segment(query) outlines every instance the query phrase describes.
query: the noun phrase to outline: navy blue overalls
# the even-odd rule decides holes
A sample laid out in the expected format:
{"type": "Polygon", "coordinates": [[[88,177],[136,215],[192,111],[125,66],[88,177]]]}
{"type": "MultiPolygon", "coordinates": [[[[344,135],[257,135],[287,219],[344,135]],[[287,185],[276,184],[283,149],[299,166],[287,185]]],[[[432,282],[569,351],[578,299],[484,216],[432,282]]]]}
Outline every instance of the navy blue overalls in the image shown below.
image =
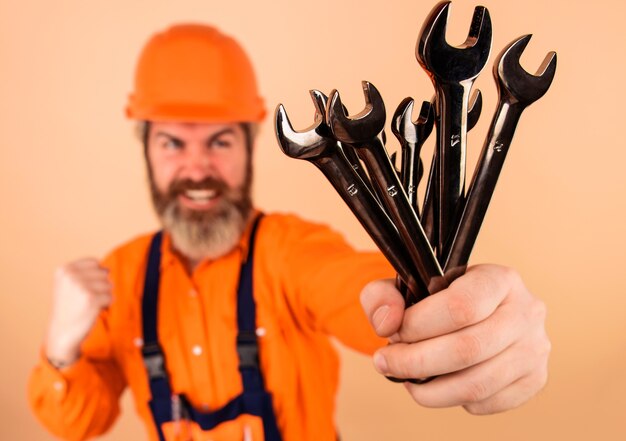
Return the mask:
{"type": "Polygon", "coordinates": [[[162,232],[156,233],[151,242],[142,301],[143,333],[144,344],[142,353],[148,376],[152,398],[149,404],[159,436],[160,441],[165,441],[162,424],[183,418],[196,422],[203,430],[211,430],[223,422],[233,420],[241,415],[247,414],[262,417],[265,441],[281,441],[273,409],[271,396],[265,389],[259,365],[258,346],[256,332],[256,315],[252,281],[255,237],[261,215],[255,219],[251,230],[248,257],[242,265],[239,278],[237,298],[237,323],[238,327],[237,350],[240,362],[239,369],[244,391],[221,408],[211,412],[202,412],[194,409],[184,395],[172,395],[164,355],[159,344],[157,332],[157,311],[160,271],[162,232]]]}

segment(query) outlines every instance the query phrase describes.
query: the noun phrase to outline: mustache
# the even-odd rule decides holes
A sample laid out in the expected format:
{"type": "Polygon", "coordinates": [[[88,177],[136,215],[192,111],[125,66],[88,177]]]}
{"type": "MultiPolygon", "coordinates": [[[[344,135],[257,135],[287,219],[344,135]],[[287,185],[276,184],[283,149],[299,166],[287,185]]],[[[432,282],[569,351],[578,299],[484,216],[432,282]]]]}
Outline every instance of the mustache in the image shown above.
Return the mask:
{"type": "Polygon", "coordinates": [[[224,181],[213,177],[207,177],[200,181],[194,181],[190,179],[175,180],[170,185],[168,189],[168,196],[174,197],[188,190],[215,190],[220,193],[226,192],[229,187],[224,181]]]}

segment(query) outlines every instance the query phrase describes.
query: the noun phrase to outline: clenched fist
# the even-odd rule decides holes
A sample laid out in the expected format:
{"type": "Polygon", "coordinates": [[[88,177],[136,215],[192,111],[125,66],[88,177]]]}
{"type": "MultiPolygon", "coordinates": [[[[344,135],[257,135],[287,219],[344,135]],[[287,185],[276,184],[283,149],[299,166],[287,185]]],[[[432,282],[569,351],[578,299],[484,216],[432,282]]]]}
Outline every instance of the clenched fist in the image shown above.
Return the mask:
{"type": "Polygon", "coordinates": [[[108,270],[102,267],[96,259],[86,258],[72,262],[57,269],[55,274],[52,312],[45,343],[46,356],[57,366],[64,366],[72,363],[78,358],[80,345],[87,335],[95,322],[101,310],[110,304],[112,287],[108,277],[108,270]]]}

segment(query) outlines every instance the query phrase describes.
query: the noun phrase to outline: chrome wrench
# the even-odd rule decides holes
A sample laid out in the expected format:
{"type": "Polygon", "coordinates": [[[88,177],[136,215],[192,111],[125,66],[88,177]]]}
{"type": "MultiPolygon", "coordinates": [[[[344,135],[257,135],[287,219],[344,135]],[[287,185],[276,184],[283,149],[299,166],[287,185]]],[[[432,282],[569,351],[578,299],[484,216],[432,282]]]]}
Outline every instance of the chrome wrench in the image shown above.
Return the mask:
{"type": "Polygon", "coordinates": [[[474,244],[480,229],[520,117],[525,108],[542,97],[550,87],[556,71],[556,53],[552,52],[547,54],[535,75],[530,74],[521,67],[519,60],[532,35],[525,35],[514,41],[500,53],[495,63],[493,72],[498,87],[499,97],[498,105],[491,123],[467,196],[464,209],[456,230],[450,251],[445,257],[445,270],[453,280],[464,273],[474,244]]]}
{"type": "Polygon", "coordinates": [[[486,64],[490,53],[492,32],[490,17],[486,8],[480,6],[475,9],[467,40],[459,47],[449,46],[445,37],[450,1],[438,3],[427,19],[421,31],[416,48],[416,58],[429,75],[435,87],[437,98],[438,114],[440,125],[438,129],[439,138],[437,150],[438,162],[436,209],[438,255],[446,255],[446,247],[454,226],[454,221],[460,208],[459,202],[463,196],[465,177],[467,114],[469,95],[474,81],[486,64]]]}
{"type": "MultiPolygon", "coordinates": [[[[312,90],[311,94],[316,110],[315,121],[313,125],[302,131],[294,131],[283,105],[277,107],[275,115],[275,128],[278,141],[283,152],[289,157],[307,160],[319,168],[355,215],[379,248],[415,296],[424,293],[425,289],[419,279],[418,273],[403,245],[397,230],[374,196],[355,170],[344,154],[342,147],[332,135],[324,120],[325,112],[325,96],[318,91],[312,90]]],[[[416,303],[420,298],[406,298],[407,303],[416,303]]]]}
{"type": "Polygon", "coordinates": [[[385,122],[385,110],[384,103],[377,89],[368,82],[362,82],[366,104],[365,108],[358,114],[352,117],[346,115],[339,94],[336,90],[331,93],[326,113],[327,123],[336,139],[342,143],[352,145],[367,167],[374,188],[401,236],[403,243],[419,273],[421,279],[428,290],[429,295],[446,288],[448,284],[427,239],[386,151],[381,138],[385,122]]]}
{"type": "Polygon", "coordinates": [[[420,158],[420,152],[424,143],[432,131],[434,124],[434,110],[428,101],[423,101],[418,118],[414,123],[412,120],[412,116],[414,105],[414,100],[408,96],[401,102],[392,118],[391,129],[401,144],[402,157],[400,177],[410,203],[413,207],[419,219],[419,207],[417,195],[417,188],[423,174],[423,164],[420,158]]]}
{"type": "MultiPolygon", "coordinates": [[[[433,152],[433,156],[423,204],[422,215],[420,219],[426,234],[433,247],[437,246],[437,241],[435,215],[435,197],[438,168],[437,153],[437,148],[433,152]]],[[[482,93],[476,88],[470,101],[467,119],[467,132],[471,131],[477,123],[480,117],[482,109],[482,93]]],[[[432,103],[433,107],[436,107],[436,103],[432,103]]]]}

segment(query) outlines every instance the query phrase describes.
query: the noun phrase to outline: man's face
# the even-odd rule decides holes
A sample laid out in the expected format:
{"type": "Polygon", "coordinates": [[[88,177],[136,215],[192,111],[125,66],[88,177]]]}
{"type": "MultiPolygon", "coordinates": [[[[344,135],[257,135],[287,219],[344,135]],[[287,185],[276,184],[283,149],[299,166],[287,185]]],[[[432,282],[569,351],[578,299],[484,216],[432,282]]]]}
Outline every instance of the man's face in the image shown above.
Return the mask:
{"type": "Polygon", "coordinates": [[[250,195],[251,175],[250,157],[247,137],[241,124],[235,123],[214,124],[166,122],[151,122],[147,142],[147,155],[152,197],[157,212],[164,226],[171,234],[175,248],[189,259],[196,262],[204,258],[216,258],[227,253],[236,245],[246,225],[251,209],[251,199],[250,195]]]}

